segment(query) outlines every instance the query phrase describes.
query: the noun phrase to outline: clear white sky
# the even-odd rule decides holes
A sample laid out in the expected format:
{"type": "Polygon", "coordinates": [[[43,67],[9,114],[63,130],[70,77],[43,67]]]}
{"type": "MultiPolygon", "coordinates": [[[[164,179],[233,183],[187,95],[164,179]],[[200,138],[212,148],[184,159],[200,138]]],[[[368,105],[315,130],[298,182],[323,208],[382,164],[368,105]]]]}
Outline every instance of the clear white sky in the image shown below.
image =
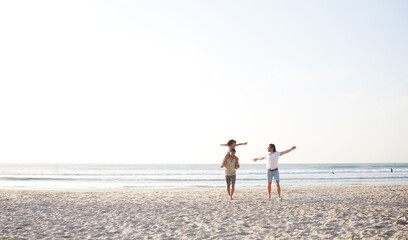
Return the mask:
{"type": "Polygon", "coordinates": [[[296,145],[299,149],[281,158],[282,163],[408,162],[408,1],[372,0],[325,1],[183,1],[179,0],[133,1],[30,1],[7,0],[0,3],[0,163],[198,163],[219,163],[228,148],[219,146],[232,138],[249,145],[236,148],[242,163],[251,163],[251,158],[263,156],[269,143],[275,143],[280,151],[296,145]]]}

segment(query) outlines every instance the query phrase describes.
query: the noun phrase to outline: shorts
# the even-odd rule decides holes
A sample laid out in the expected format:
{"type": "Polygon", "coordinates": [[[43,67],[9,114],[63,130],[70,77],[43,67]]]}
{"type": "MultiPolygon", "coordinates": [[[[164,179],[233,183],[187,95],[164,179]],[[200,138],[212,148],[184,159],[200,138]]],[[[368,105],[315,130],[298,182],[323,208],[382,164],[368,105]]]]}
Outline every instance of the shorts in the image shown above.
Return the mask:
{"type": "Polygon", "coordinates": [[[279,170],[271,171],[268,170],[267,173],[268,178],[268,182],[272,182],[273,177],[275,180],[275,181],[279,182],[279,170]]]}
{"type": "Polygon", "coordinates": [[[227,185],[228,187],[231,183],[235,185],[236,179],[236,175],[227,175],[225,176],[227,185]]]}

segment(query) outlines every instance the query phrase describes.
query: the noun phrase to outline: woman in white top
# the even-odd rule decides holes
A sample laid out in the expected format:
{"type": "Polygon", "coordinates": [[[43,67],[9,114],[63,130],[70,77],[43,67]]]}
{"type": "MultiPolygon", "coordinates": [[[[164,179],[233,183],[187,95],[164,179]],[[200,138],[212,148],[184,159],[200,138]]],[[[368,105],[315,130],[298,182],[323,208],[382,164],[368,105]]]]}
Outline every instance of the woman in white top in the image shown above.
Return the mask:
{"type": "Polygon", "coordinates": [[[255,162],[259,160],[267,159],[266,164],[267,171],[268,177],[268,189],[269,199],[271,199],[271,186],[272,180],[274,177],[276,183],[279,200],[282,200],[280,194],[281,193],[279,181],[279,174],[278,163],[279,157],[296,149],[296,146],[294,146],[290,149],[282,152],[277,152],[274,144],[269,144],[268,149],[268,154],[265,156],[253,159],[254,163],[255,162]]]}

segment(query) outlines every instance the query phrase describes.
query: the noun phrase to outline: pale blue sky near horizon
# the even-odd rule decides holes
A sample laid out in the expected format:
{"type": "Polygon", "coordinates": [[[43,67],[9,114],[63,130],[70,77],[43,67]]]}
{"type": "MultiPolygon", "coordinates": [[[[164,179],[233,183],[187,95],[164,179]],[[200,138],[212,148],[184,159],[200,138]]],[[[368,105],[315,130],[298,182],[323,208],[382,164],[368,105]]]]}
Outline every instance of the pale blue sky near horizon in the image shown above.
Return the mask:
{"type": "Polygon", "coordinates": [[[269,143],[276,143],[278,150],[285,150],[296,144],[297,149],[281,158],[280,163],[380,163],[408,162],[408,70],[408,1],[167,1],[0,1],[0,163],[219,163],[228,149],[218,145],[232,138],[249,145],[236,148],[242,163],[251,163],[252,158],[263,156],[269,143]]]}

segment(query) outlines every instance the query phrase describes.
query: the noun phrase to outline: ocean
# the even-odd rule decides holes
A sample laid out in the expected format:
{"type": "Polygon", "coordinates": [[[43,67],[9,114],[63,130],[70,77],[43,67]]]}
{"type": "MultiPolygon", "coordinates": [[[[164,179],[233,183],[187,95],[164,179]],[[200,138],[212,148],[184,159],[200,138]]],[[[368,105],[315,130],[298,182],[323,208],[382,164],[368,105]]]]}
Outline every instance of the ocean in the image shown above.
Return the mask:
{"type": "MultiPolygon", "coordinates": [[[[144,189],[173,189],[226,187],[224,171],[218,164],[185,165],[120,165],[106,164],[96,165],[74,164],[0,164],[0,189],[6,190],[10,189],[19,190],[121,190],[144,189]]],[[[359,185],[397,185],[408,184],[408,163],[384,164],[279,164],[281,186],[299,187],[304,186],[336,186],[359,185]]],[[[241,168],[237,169],[237,178],[236,187],[265,187],[267,182],[265,164],[255,163],[253,164],[241,164],[241,168]]]]}

